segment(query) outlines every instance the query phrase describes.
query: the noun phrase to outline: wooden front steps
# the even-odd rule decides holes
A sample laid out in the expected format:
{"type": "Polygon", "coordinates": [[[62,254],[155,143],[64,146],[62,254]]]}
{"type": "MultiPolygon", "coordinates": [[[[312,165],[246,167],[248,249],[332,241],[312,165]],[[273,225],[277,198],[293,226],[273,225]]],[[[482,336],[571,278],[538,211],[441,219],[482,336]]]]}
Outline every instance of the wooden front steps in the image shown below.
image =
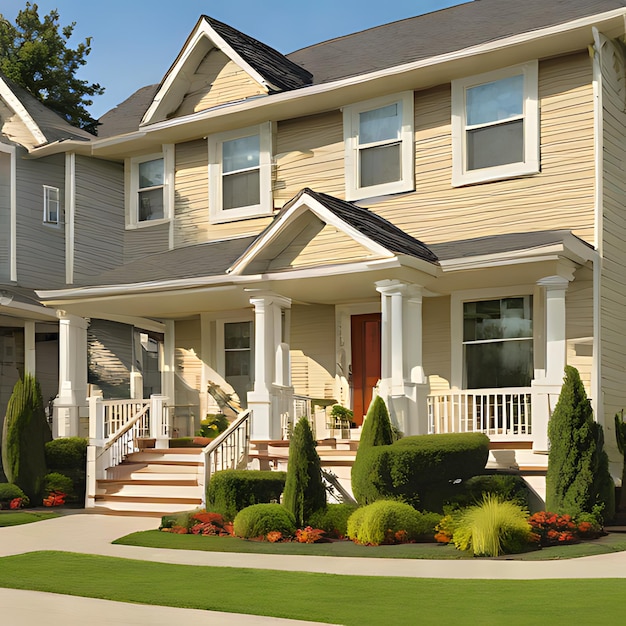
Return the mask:
{"type": "Polygon", "coordinates": [[[129,455],[122,464],[107,470],[107,478],[97,481],[94,512],[106,512],[122,514],[150,514],[159,515],[192,509],[201,505],[203,488],[200,483],[200,474],[203,469],[201,453],[201,449],[185,448],[170,448],[168,449],[145,449],[129,455]]]}

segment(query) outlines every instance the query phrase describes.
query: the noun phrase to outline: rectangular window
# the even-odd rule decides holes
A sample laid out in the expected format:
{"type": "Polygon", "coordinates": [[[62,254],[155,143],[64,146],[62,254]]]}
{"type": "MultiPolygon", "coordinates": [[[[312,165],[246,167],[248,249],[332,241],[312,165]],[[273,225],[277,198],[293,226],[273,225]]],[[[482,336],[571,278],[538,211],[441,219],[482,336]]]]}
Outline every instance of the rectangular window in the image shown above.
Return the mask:
{"type": "Polygon", "coordinates": [[[463,312],[464,387],[468,389],[478,389],[512,387],[529,387],[533,377],[533,343],[532,296],[521,296],[498,299],[463,303],[463,312]]]}
{"type": "Polygon", "coordinates": [[[137,202],[137,221],[140,222],[164,218],[164,163],[163,158],[158,158],[138,163],[137,173],[138,177],[137,202]]]}
{"type": "Polygon", "coordinates": [[[60,205],[59,188],[44,185],[43,188],[44,201],[43,212],[43,221],[47,224],[59,224],[60,218],[60,205]]]}
{"type": "Polygon", "coordinates": [[[348,200],[352,200],[412,190],[414,186],[413,127],[413,91],[348,106],[343,109],[344,123],[346,193],[348,200]]]}
{"type": "Polygon", "coordinates": [[[260,126],[221,134],[210,137],[208,142],[209,154],[209,172],[210,216],[213,223],[223,222],[271,214],[272,210],[271,177],[271,125],[268,123],[260,126]]]}
{"type": "Polygon", "coordinates": [[[245,408],[247,401],[247,392],[251,390],[253,381],[252,372],[252,322],[248,321],[230,322],[224,323],[224,377],[237,393],[241,406],[245,408]]]}
{"type": "Polygon", "coordinates": [[[452,82],[453,184],[462,185],[537,173],[539,169],[539,135],[537,83],[538,79],[537,61],[530,63],[452,82]]]}
{"type": "Polygon", "coordinates": [[[173,197],[174,145],[168,144],[163,146],[163,152],[135,157],[128,159],[126,163],[126,191],[127,213],[127,226],[133,228],[140,226],[146,226],[170,218],[173,197]]]}

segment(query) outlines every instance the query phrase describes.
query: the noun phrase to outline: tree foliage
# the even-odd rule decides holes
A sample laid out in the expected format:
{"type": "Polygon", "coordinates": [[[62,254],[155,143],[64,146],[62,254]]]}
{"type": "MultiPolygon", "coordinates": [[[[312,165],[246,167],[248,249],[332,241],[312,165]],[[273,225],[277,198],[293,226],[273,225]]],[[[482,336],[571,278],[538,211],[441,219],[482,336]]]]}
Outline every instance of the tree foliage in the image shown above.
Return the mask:
{"type": "Polygon", "coordinates": [[[310,517],[313,513],[326,506],[326,493],[321,474],[321,465],[307,417],[301,417],[295,427],[290,442],[287,475],[283,497],[283,505],[295,518],[297,524],[301,527],[308,523],[310,517]]]}
{"type": "Polygon", "coordinates": [[[17,485],[25,492],[33,504],[41,503],[44,476],[46,472],[45,444],[52,439],[50,429],[47,422],[39,383],[32,375],[26,374],[15,385],[7,407],[7,411],[3,429],[2,446],[2,456],[4,468],[8,481],[17,485]]]}
{"type": "Polygon", "coordinates": [[[613,516],[614,500],[613,485],[608,469],[608,458],[603,448],[603,435],[601,426],[594,421],[591,406],[578,372],[573,366],[566,366],[564,382],[557,404],[548,426],[550,446],[546,479],[546,509],[561,514],[568,514],[574,517],[582,513],[592,513],[597,506],[603,506],[604,519],[609,519],[613,516]]]}
{"type": "Polygon", "coordinates": [[[368,447],[382,445],[388,445],[394,442],[392,427],[388,410],[384,401],[380,396],[376,396],[371,403],[365,418],[359,443],[359,450],[368,447]]]}
{"type": "Polygon", "coordinates": [[[27,2],[25,8],[19,11],[14,24],[0,14],[0,71],[9,78],[23,87],[46,106],[60,115],[71,124],[95,134],[97,122],[90,115],[86,108],[94,102],[89,97],[102,94],[105,89],[96,83],[89,83],[76,77],[77,71],[86,64],[86,58],[91,50],[91,38],[87,38],[74,49],[68,45],[75,26],[75,21],[65,27],[60,25],[58,12],[54,10],[40,18],[38,4],[27,2]]]}

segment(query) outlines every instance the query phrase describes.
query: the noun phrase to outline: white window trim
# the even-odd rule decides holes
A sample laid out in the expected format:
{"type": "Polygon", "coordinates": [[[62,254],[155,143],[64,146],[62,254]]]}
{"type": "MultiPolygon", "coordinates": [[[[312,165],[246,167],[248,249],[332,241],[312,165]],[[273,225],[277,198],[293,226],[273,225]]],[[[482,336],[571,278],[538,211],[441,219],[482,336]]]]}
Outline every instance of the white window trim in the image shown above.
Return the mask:
{"type": "Polygon", "coordinates": [[[541,344],[543,333],[542,313],[543,305],[540,289],[535,285],[520,285],[506,288],[494,288],[460,291],[453,293],[450,298],[451,326],[451,378],[450,383],[451,389],[459,390],[464,389],[463,380],[463,304],[467,302],[516,297],[533,296],[533,340],[534,380],[538,377],[537,365],[541,358],[541,354],[538,349],[541,344]]]}
{"type": "Polygon", "coordinates": [[[243,315],[217,319],[216,322],[216,362],[218,374],[226,381],[225,364],[225,337],[224,328],[226,323],[232,323],[251,322],[250,350],[251,382],[254,383],[255,377],[254,364],[255,366],[255,327],[253,314],[243,315]]]}
{"type": "Polygon", "coordinates": [[[354,104],[343,108],[345,176],[346,199],[350,201],[415,190],[414,159],[414,94],[411,90],[354,104]],[[359,128],[359,114],[384,107],[398,102],[401,109],[401,129],[400,133],[401,149],[401,180],[365,187],[359,187],[359,144],[358,140],[359,128]]]}
{"type": "Polygon", "coordinates": [[[43,223],[48,226],[59,227],[61,223],[61,198],[60,189],[57,187],[43,184],[43,223]],[[50,192],[56,192],[57,198],[57,219],[53,221],[50,217],[50,192]]]}
{"type": "Polygon", "coordinates": [[[273,211],[272,188],[272,152],[273,132],[272,123],[268,122],[260,125],[217,134],[208,137],[209,171],[209,216],[210,222],[216,224],[257,217],[271,215],[273,211]],[[222,208],[222,143],[228,141],[258,134],[260,141],[259,168],[260,192],[260,200],[259,204],[224,210],[222,208]]]}
{"type": "Polygon", "coordinates": [[[174,203],[174,165],[175,153],[173,144],[165,144],[162,152],[138,156],[126,159],[125,166],[126,212],[126,229],[143,228],[169,222],[172,218],[174,203]],[[139,164],[144,162],[163,158],[164,170],[163,192],[164,216],[162,219],[138,221],[138,204],[139,182],[138,178],[139,164]]]}
{"type": "Polygon", "coordinates": [[[453,158],[452,186],[460,186],[535,174],[540,171],[540,159],[539,155],[540,141],[538,87],[538,60],[524,64],[505,68],[474,76],[452,81],[452,136],[453,158]],[[524,75],[524,105],[523,109],[524,129],[524,161],[474,170],[467,170],[466,137],[466,117],[465,96],[466,89],[520,74],[524,75]]]}

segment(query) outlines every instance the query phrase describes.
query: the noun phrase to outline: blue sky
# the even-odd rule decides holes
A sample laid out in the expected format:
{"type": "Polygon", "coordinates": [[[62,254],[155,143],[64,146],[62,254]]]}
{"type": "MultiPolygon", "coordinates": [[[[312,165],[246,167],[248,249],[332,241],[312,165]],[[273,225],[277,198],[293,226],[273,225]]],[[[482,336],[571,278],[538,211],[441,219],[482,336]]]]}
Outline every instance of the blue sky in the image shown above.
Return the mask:
{"type": "MultiPolygon", "coordinates": [[[[99,2],[92,0],[35,0],[41,17],[53,9],[58,9],[61,26],[76,22],[74,36],[70,42],[73,47],[88,36],[92,37],[92,50],[85,67],[78,73],[81,79],[99,83],[106,88],[105,95],[94,98],[91,114],[97,118],[121,102],[140,87],[159,82],[173,62],[200,15],[205,14],[224,22],[285,53],[322,41],[379,25],[458,4],[463,0],[388,0],[384,2],[369,0],[154,0],[106,0],[99,2]]],[[[19,10],[25,6],[27,0],[1,0],[0,13],[12,22],[19,10]]]]}

